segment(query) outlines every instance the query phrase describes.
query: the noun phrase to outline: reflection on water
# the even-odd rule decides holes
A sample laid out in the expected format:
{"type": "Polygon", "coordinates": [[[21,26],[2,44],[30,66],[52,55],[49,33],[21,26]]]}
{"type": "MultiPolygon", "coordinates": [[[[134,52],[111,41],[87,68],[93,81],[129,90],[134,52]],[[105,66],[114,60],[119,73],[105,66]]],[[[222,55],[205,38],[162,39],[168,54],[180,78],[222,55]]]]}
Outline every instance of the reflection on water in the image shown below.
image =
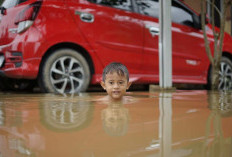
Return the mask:
{"type": "Polygon", "coordinates": [[[223,131],[222,120],[223,117],[231,117],[232,115],[232,93],[228,92],[224,93],[224,92],[213,92],[209,93],[209,107],[211,111],[206,124],[206,131],[204,147],[205,151],[204,152],[204,156],[208,155],[209,156],[215,157],[222,156],[231,156],[232,154],[231,147],[232,139],[231,135],[229,138],[225,138],[223,131]]]}
{"type": "Polygon", "coordinates": [[[209,102],[209,108],[214,111],[217,111],[220,115],[224,117],[229,116],[231,116],[232,114],[232,93],[227,91],[228,92],[209,92],[209,98],[208,96],[209,102]]]}
{"type": "Polygon", "coordinates": [[[127,132],[129,120],[129,113],[128,109],[124,107],[124,104],[116,103],[110,103],[112,104],[108,104],[107,108],[103,109],[101,114],[103,126],[104,131],[111,136],[122,136],[126,134],[127,132]]]}
{"type": "Polygon", "coordinates": [[[15,150],[16,154],[18,154],[17,157],[18,155],[21,156],[19,155],[23,156],[21,155],[26,156],[34,156],[33,152],[26,147],[24,141],[20,139],[10,138],[8,139],[9,145],[9,149],[14,150],[15,150]]]}
{"type": "Polygon", "coordinates": [[[68,102],[62,99],[61,100],[57,100],[53,100],[41,101],[40,108],[41,118],[44,125],[49,128],[54,130],[55,131],[70,131],[75,130],[82,129],[87,126],[90,122],[92,118],[93,108],[95,106],[91,105],[91,101],[78,100],[80,101],[68,101],[68,102]]]}
{"type": "Polygon", "coordinates": [[[135,97],[137,101],[129,104],[105,103],[98,101],[102,94],[98,93],[75,95],[32,94],[27,95],[19,94],[0,94],[0,157],[7,157],[34,156],[49,157],[53,156],[84,157],[106,156],[115,157],[133,156],[150,157],[179,157],[183,156],[188,157],[232,157],[232,93],[201,91],[175,91],[177,92],[135,93],[128,93],[128,95],[135,97]]]}

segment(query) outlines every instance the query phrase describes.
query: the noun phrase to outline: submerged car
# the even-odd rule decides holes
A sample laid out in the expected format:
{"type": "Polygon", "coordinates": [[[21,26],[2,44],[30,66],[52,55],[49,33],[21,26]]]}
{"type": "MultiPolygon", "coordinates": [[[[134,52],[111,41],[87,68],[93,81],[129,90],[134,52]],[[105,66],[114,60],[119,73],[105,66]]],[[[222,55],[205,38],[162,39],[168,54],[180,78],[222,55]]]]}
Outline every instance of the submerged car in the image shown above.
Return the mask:
{"type": "MultiPolygon", "coordinates": [[[[1,88],[25,88],[30,86],[32,80],[37,80],[40,88],[43,92],[66,93],[74,93],[86,91],[90,84],[98,84],[101,80],[101,76],[103,68],[112,61],[120,62],[126,65],[130,72],[130,80],[135,83],[146,84],[159,82],[158,40],[159,26],[158,22],[159,4],[158,0],[58,0],[5,0],[1,6],[0,23],[0,58],[1,88]]],[[[173,83],[208,84],[211,78],[210,72],[211,66],[205,51],[203,32],[201,29],[200,16],[188,6],[181,1],[173,0],[171,8],[172,22],[172,27],[173,83]]],[[[229,34],[225,34],[221,66],[220,81],[219,89],[232,88],[232,39],[229,34]]],[[[213,47],[213,37],[211,25],[207,24],[207,34],[210,39],[211,45],[213,47]]]]}

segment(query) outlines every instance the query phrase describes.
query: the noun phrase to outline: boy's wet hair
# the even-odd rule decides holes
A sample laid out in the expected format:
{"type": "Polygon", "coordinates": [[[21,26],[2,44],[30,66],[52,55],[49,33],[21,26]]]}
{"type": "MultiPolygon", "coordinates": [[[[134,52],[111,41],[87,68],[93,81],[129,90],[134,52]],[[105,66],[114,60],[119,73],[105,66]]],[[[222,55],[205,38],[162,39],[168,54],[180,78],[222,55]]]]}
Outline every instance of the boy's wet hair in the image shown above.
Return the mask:
{"type": "Polygon", "coordinates": [[[118,62],[113,62],[111,63],[104,68],[103,73],[103,82],[105,82],[106,76],[106,75],[110,73],[117,72],[118,75],[122,76],[126,76],[128,83],[129,81],[129,72],[125,65],[122,64],[118,62]]]}

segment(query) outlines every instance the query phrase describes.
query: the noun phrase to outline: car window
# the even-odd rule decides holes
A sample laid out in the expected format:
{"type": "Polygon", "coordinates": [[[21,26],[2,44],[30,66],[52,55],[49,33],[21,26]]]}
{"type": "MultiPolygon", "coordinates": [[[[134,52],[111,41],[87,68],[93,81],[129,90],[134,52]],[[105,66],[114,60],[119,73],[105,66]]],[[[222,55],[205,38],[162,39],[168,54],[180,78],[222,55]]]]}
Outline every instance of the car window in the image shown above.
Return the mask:
{"type": "Polygon", "coordinates": [[[29,0],[5,0],[2,5],[3,7],[7,9],[15,6],[18,4],[28,1],[29,0]]]}
{"type": "Polygon", "coordinates": [[[145,15],[157,18],[159,17],[159,4],[158,0],[136,0],[136,2],[138,6],[140,13],[141,13],[145,15]]]}
{"type": "Polygon", "coordinates": [[[193,27],[194,25],[192,15],[190,12],[179,4],[173,1],[172,3],[171,14],[172,18],[172,22],[173,22],[185,25],[191,26],[193,27]]]}
{"type": "Polygon", "coordinates": [[[116,8],[126,10],[130,10],[128,11],[132,10],[132,5],[131,0],[88,0],[91,2],[98,4],[107,6],[116,8]]]}
{"type": "Polygon", "coordinates": [[[13,7],[17,4],[17,1],[15,0],[5,0],[2,5],[3,7],[7,9],[13,7]]]}
{"type": "Polygon", "coordinates": [[[18,0],[18,4],[28,1],[29,0],[18,0]]]}
{"type": "MultiPolygon", "coordinates": [[[[172,22],[185,25],[192,26],[193,26],[193,20],[192,15],[187,9],[183,7],[179,4],[174,1],[172,1],[171,14],[172,22]]],[[[159,0],[136,0],[136,3],[139,9],[139,12],[144,15],[150,16],[156,18],[160,17],[159,16],[159,0]]]]}

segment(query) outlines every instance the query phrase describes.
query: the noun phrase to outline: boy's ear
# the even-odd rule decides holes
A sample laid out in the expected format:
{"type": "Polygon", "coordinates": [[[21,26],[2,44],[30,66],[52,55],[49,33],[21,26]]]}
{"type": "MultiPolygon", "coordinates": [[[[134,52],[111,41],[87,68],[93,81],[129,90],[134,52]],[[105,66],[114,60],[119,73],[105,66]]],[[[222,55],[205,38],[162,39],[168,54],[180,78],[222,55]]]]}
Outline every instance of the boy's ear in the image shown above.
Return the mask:
{"type": "Polygon", "coordinates": [[[128,90],[132,83],[133,82],[128,82],[127,86],[127,90],[128,90]]]}
{"type": "Polygon", "coordinates": [[[103,89],[105,90],[106,88],[105,89],[105,84],[102,80],[100,83],[103,89]]]}

